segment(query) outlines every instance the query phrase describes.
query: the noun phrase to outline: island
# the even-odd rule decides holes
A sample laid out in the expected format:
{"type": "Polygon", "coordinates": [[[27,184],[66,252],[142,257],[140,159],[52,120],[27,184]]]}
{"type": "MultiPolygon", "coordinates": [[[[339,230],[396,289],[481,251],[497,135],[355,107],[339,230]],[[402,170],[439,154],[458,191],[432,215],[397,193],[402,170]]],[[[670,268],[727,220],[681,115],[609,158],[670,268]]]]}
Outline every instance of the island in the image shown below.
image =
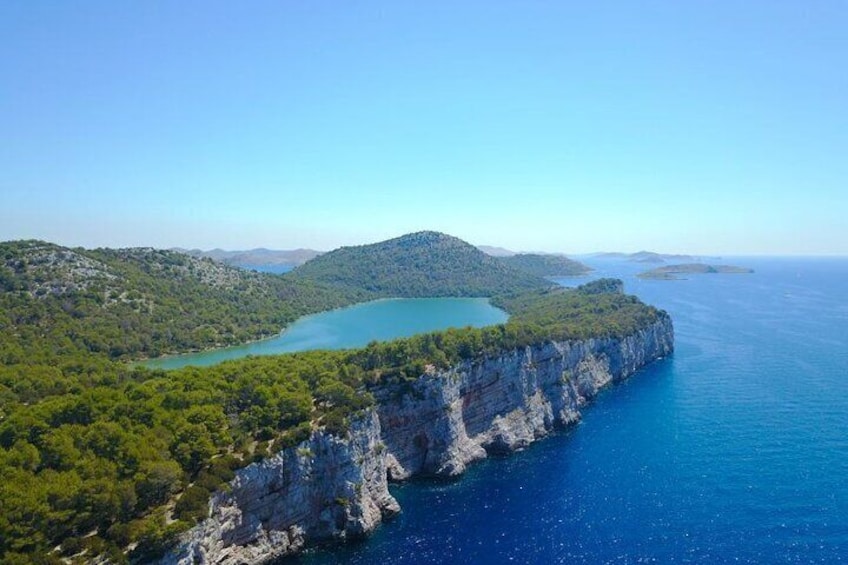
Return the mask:
{"type": "Polygon", "coordinates": [[[755,272],[752,269],[743,267],[724,265],[712,265],[700,263],[689,263],[685,264],[669,265],[649,270],[638,274],[637,277],[645,279],[668,280],[679,280],[685,278],[679,275],[696,274],[747,274],[755,272]]]}
{"type": "MultiPolygon", "coordinates": [[[[361,538],[401,509],[388,490],[388,483],[418,477],[456,477],[464,473],[468,465],[488,456],[510,453],[580,420],[582,407],[606,386],[625,379],[645,365],[673,352],[673,327],[668,315],[617,291],[622,283],[603,279],[572,290],[546,290],[494,300],[513,315],[506,324],[479,329],[448,330],[380,344],[337,356],[330,365],[326,356],[319,360],[326,371],[361,375],[354,381],[340,377],[342,384],[327,384],[310,402],[319,412],[303,416],[295,431],[277,432],[267,456],[238,471],[226,490],[214,494],[209,505],[198,505],[193,511],[198,524],[179,537],[178,545],[158,561],[163,564],[188,564],[197,560],[231,565],[265,563],[317,543],[361,538]]],[[[299,355],[222,364],[218,374],[238,372],[260,381],[278,373],[297,374],[293,367],[318,354],[299,355]]],[[[181,382],[191,377],[178,372],[181,382]]],[[[310,372],[301,370],[305,380],[310,372]]]]}
{"type": "Polygon", "coordinates": [[[255,273],[173,251],[143,248],[86,250],[37,241],[0,242],[0,530],[0,562],[9,563],[74,561],[124,563],[266,563],[318,543],[363,537],[400,509],[388,489],[389,482],[422,476],[458,477],[473,461],[518,449],[580,419],[582,407],[606,386],[673,352],[673,325],[668,314],[623,293],[621,281],[604,279],[569,290],[492,258],[462,240],[434,232],[419,232],[388,241],[323,253],[284,276],[255,273]],[[131,361],[261,337],[306,314],[385,296],[484,296],[511,315],[508,322],[483,328],[449,329],[343,351],[316,351],[236,360],[209,367],[166,371],[148,369],[131,361]]]}

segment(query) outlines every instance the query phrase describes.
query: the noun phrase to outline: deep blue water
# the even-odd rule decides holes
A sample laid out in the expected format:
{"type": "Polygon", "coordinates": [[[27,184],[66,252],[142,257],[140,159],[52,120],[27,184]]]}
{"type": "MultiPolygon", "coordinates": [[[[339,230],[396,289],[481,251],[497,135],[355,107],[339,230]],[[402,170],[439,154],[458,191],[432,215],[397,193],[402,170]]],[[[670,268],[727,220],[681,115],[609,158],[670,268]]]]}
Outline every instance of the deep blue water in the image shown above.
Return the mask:
{"type": "Polygon", "coordinates": [[[736,258],[725,262],[755,268],[752,275],[695,275],[683,281],[642,281],[631,276],[649,266],[605,260],[591,262],[598,269],[590,278],[612,274],[624,278],[627,291],[671,312],[676,328],[676,353],[605,392],[584,411],[583,423],[511,456],[483,461],[454,483],[418,481],[392,488],[404,511],[363,543],[313,552],[295,561],[309,563],[441,564],[452,563],[834,563],[848,559],[848,259],[786,259],[736,258]]]}

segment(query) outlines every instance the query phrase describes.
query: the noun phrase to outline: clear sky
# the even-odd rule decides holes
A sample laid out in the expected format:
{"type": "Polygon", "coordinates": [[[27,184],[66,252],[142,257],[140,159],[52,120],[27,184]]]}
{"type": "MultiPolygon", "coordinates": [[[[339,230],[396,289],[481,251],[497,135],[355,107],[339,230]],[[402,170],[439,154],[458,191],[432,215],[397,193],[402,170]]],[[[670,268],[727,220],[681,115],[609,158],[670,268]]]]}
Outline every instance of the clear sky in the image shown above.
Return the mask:
{"type": "Polygon", "coordinates": [[[374,241],[422,229],[440,230],[473,242],[517,249],[572,252],[652,250],[706,254],[848,253],[848,4],[844,1],[497,1],[381,1],[157,2],[3,0],[0,4],[0,239],[41,238],[68,245],[99,246],[328,248],[374,241]]]}

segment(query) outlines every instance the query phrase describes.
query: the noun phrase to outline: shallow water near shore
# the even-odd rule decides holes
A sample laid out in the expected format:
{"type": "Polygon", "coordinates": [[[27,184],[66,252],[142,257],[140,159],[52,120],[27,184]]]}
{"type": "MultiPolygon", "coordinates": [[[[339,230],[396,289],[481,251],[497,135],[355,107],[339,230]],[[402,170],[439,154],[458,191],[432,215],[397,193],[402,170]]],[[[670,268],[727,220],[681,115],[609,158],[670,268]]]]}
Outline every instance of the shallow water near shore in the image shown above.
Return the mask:
{"type": "Polygon", "coordinates": [[[681,281],[656,281],[634,278],[647,266],[611,260],[588,260],[596,269],[589,278],[561,280],[569,287],[603,275],[623,278],[626,291],[670,312],[676,325],[675,356],[656,363],[602,394],[584,413],[583,423],[508,457],[487,460],[472,467],[462,479],[451,483],[422,481],[391,487],[404,511],[363,542],[312,551],[287,563],[450,563],[835,563],[848,555],[848,259],[735,258],[726,262],[756,269],[747,275],[695,275],[681,281]]]}
{"type": "Polygon", "coordinates": [[[454,327],[474,326],[479,327],[505,322],[508,317],[506,313],[491,305],[485,298],[426,298],[422,299],[390,299],[374,301],[304,317],[296,321],[278,336],[249,344],[197,353],[166,357],[148,361],[143,364],[149,368],[174,369],[190,365],[206,366],[251,355],[268,355],[316,349],[339,349],[363,347],[373,340],[385,340],[454,327]]]}

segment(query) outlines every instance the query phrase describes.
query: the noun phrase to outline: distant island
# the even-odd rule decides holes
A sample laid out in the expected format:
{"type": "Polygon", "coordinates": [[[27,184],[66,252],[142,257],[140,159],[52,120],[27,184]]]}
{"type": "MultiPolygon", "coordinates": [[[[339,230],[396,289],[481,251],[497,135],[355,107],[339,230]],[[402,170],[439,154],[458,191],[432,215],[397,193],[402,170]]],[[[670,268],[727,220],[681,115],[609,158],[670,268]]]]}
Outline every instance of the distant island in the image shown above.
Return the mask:
{"type": "Polygon", "coordinates": [[[608,252],[595,254],[595,257],[605,259],[617,259],[626,260],[631,262],[644,263],[664,263],[668,261],[683,262],[693,262],[698,259],[690,255],[670,254],[665,254],[648,251],[640,251],[635,253],[608,252]]]}
{"type": "Polygon", "coordinates": [[[228,265],[241,267],[248,266],[261,266],[284,265],[294,267],[302,264],[320,255],[322,252],[311,249],[275,250],[262,248],[228,251],[221,249],[214,249],[207,251],[196,249],[190,249],[174,248],[175,251],[199,258],[209,258],[228,265]]]}
{"type": "Polygon", "coordinates": [[[698,263],[689,263],[685,264],[669,265],[649,270],[636,275],[640,278],[660,280],[679,280],[684,277],[678,276],[688,274],[746,274],[755,272],[749,268],[727,265],[713,265],[698,263]]]}

